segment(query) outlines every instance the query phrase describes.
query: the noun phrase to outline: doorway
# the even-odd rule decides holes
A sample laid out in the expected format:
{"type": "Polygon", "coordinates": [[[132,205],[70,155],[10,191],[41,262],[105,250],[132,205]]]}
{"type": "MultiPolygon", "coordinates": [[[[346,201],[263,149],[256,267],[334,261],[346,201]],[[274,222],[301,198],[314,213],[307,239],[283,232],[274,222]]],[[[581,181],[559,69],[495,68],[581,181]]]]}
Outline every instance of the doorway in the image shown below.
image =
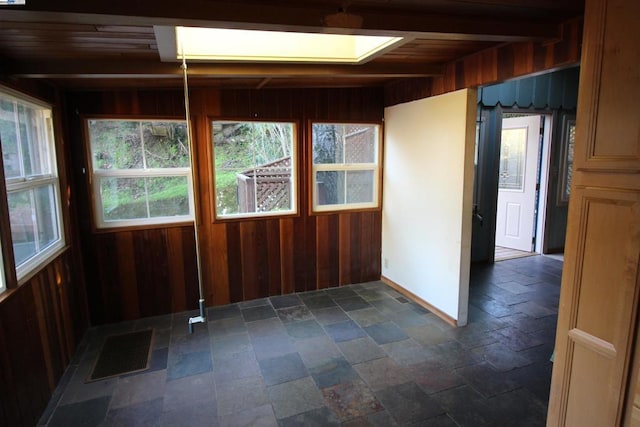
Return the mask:
{"type": "Polygon", "coordinates": [[[549,161],[549,141],[551,116],[534,113],[502,112],[498,169],[498,192],[496,214],[494,261],[528,256],[542,252],[545,220],[545,207],[549,161]]]}

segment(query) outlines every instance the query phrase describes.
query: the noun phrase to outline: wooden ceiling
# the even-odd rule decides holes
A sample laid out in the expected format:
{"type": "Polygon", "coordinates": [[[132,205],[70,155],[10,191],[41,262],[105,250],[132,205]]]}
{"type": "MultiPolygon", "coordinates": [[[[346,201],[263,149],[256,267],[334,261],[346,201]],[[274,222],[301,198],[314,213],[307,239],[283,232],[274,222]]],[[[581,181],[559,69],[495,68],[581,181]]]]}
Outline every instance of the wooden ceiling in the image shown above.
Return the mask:
{"type": "Polygon", "coordinates": [[[26,6],[0,6],[0,75],[11,78],[49,78],[68,88],[119,87],[176,87],[181,85],[179,64],[160,61],[153,25],[175,25],[393,35],[408,37],[410,41],[362,65],[242,64],[232,63],[189,64],[190,84],[242,88],[376,86],[400,79],[440,75],[445,64],[476,52],[502,44],[523,41],[553,41],[561,36],[559,23],[583,15],[583,0],[365,0],[339,1],[317,0],[273,0],[251,1],[185,0],[178,2],[119,0],[102,1],[90,0],[26,0],[26,6]],[[344,10],[362,17],[362,26],[358,29],[327,27],[326,16],[344,10]]]}

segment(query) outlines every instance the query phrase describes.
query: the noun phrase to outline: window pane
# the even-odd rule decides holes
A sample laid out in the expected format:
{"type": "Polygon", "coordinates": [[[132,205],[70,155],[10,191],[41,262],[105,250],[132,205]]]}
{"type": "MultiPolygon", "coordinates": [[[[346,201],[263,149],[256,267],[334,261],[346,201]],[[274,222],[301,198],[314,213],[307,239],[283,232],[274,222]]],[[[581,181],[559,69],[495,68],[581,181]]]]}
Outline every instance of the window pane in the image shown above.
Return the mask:
{"type": "Polygon", "coordinates": [[[13,246],[16,266],[20,265],[36,254],[35,227],[34,221],[35,217],[35,211],[33,207],[33,199],[31,190],[8,193],[7,198],[9,210],[13,246]]]}
{"type": "Polygon", "coordinates": [[[54,187],[50,185],[35,188],[35,196],[36,216],[38,223],[38,234],[39,246],[41,249],[50,245],[59,239],[59,231],[57,225],[58,221],[58,217],[56,209],[54,187]]]}
{"type": "Polygon", "coordinates": [[[48,162],[48,144],[45,127],[46,122],[42,112],[29,107],[18,105],[18,111],[20,135],[19,139],[21,147],[24,176],[28,176],[49,174],[50,170],[48,162]]]}
{"type": "Polygon", "coordinates": [[[313,141],[313,160],[314,164],[327,164],[344,163],[344,146],[343,142],[344,126],[333,124],[318,123],[312,125],[313,141]]]}
{"type": "Polygon", "coordinates": [[[316,173],[316,185],[317,205],[328,205],[345,204],[345,179],[346,173],[343,171],[322,171],[316,173]]]}
{"type": "Polygon", "coordinates": [[[100,192],[102,201],[103,215],[104,220],[107,221],[142,218],[148,218],[145,183],[144,178],[101,178],[100,183],[100,192]]]}
{"type": "Polygon", "coordinates": [[[188,179],[185,175],[181,177],[159,177],[147,178],[146,181],[148,191],[149,203],[150,217],[164,217],[189,215],[190,209],[189,202],[188,179]]]}
{"type": "Polygon", "coordinates": [[[500,155],[499,182],[499,188],[503,189],[522,190],[524,183],[524,167],[525,163],[527,132],[526,128],[517,128],[515,129],[504,129],[502,133],[500,155]]]}
{"type": "Polygon", "coordinates": [[[373,201],[374,196],[373,192],[374,186],[374,171],[347,171],[347,203],[369,203],[373,201]]]}
{"type": "Polygon", "coordinates": [[[4,164],[5,178],[8,179],[21,176],[21,164],[18,145],[18,141],[16,129],[17,120],[16,118],[17,110],[15,102],[4,99],[0,99],[0,141],[2,145],[2,152],[4,164]]]}
{"type": "Polygon", "coordinates": [[[138,219],[145,219],[159,217],[186,216],[190,214],[188,183],[188,177],[184,176],[174,177],[124,178],[100,178],[101,195],[103,204],[103,217],[105,221],[112,221],[138,219]]]}
{"type": "Polygon", "coordinates": [[[364,125],[357,124],[353,125],[344,125],[345,154],[345,163],[375,163],[377,140],[377,126],[373,125],[364,125]]]}
{"type": "Polygon", "coordinates": [[[186,126],[185,122],[142,122],[146,164],[147,168],[171,168],[190,167],[189,146],[187,135],[186,126]]]}
{"type": "Polygon", "coordinates": [[[572,174],[574,157],[575,133],[576,128],[575,121],[571,121],[567,127],[566,142],[565,140],[566,148],[566,156],[564,168],[565,177],[564,194],[563,200],[568,202],[571,191],[572,174]]]}
{"type": "Polygon", "coordinates": [[[14,251],[16,272],[19,279],[38,266],[63,245],[62,225],[59,211],[60,203],[55,165],[55,148],[51,124],[51,108],[20,96],[0,91],[0,131],[7,191],[7,196],[12,242],[14,251]]]}
{"type": "Polygon", "coordinates": [[[379,126],[368,124],[326,124],[313,124],[312,128],[313,134],[313,158],[314,164],[370,163],[376,163],[376,152],[378,140],[377,130],[379,126]]]}
{"type": "Polygon", "coordinates": [[[233,122],[221,121],[212,123],[215,164],[216,210],[218,216],[282,212],[294,211],[293,190],[293,165],[292,161],[294,124],[288,123],[233,122]]]}
{"type": "Polygon", "coordinates": [[[140,123],[135,121],[113,120],[89,120],[89,135],[94,169],[142,169],[144,166],[140,130],[140,123]]]}
{"type": "Polygon", "coordinates": [[[2,256],[2,246],[0,243],[0,292],[3,292],[6,288],[6,281],[4,273],[4,264],[2,256]]]}

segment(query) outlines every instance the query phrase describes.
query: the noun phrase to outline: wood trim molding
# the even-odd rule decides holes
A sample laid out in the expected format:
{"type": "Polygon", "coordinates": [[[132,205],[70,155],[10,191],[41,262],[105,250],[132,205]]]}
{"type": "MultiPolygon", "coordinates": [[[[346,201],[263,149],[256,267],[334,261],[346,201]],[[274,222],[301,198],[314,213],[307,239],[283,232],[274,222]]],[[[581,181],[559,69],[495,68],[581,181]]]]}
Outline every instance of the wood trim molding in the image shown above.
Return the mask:
{"type": "Polygon", "coordinates": [[[609,359],[615,359],[617,352],[613,344],[580,330],[576,328],[574,328],[567,333],[573,342],[588,348],[592,351],[597,353],[609,359]]]}
{"type": "Polygon", "coordinates": [[[385,276],[381,276],[380,280],[391,287],[395,290],[419,305],[426,309],[440,318],[447,323],[454,327],[458,327],[457,320],[453,318],[424,300],[395,282],[385,276]]]}

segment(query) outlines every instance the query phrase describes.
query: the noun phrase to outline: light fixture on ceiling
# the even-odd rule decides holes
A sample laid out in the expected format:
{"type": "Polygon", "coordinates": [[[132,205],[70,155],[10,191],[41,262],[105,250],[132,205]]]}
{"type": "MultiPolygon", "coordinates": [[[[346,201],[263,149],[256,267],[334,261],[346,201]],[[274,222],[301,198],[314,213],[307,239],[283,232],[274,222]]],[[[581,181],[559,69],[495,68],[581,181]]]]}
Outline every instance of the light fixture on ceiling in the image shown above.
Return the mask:
{"type": "MultiPolygon", "coordinates": [[[[234,29],[192,27],[169,27],[155,26],[155,30],[159,53],[163,61],[179,61],[184,57],[192,62],[282,62],[305,63],[362,63],[398,45],[404,39],[401,37],[334,34],[234,29]]],[[[352,19],[347,17],[347,23],[352,19]]]]}

